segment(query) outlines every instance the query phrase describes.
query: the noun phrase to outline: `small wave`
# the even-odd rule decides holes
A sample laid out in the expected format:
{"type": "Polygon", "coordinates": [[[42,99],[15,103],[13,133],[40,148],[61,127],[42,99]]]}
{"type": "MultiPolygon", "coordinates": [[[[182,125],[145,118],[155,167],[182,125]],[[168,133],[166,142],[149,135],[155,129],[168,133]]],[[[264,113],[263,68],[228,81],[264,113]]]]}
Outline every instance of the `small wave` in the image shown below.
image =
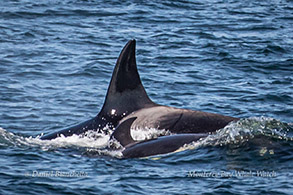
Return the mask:
{"type": "Polygon", "coordinates": [[[253,117],[249,118],[241,119],[236,122],[232,122],[222,129],[219,130],[198,142],[187,145],[180,149],[181,150],[188,149],[192,149],[200,147],[209,146],[222,146],[226,145],[235,144],[241,145],[243,143],[251,140],[260,136],[262,136],[271,139],[290,141],[293,141],[293,126],[287,123],[284,123],[275,119],[266,117],[253,117]]]}
{"type": "Polygon", "coordinates": [[[0,128],[0,146],[17,146],[21,147],[24,146],[35,147],[39,147],[43,150],[52,150],[60,148],[104,148],[108,146],[108,142],[111,135],[99,133],[94,131],[90,131],[83,135],[74,135],[67,137],[61,136],[51,140],[41,140],[40,137],[42,136],[32,137],[25,137],[13,134],[14,133],[9,132],[2,128],[0,128]]]}
{"type": "Polygon", "coordinates": [[[42,149],[43,150],[54,150],[60,148],[85,148],[83,149],[92,148],[103,148],[107,146],[109,138],[109,135],[105,135],[100,133],[94,132],[97,134],[94,136],[86,136],[74,135],[67,137],[61,136],[51,140],[41,140],[39,137],[35,138],[29,137],[31,138],[25,138],[25,144],[27,143],[33,145],[39,145],[42,149]]]}
{"type": "Polygon", "coordinates": [[[17,145],[15,141],[18,137],[19,136],[17,136],[12,133],[11,133],[0,127],[0,145],[1,147],[5,147],[10,146],[17,145]]]}
{"type": "Polygon", "coordinates": [[[124,150],[122,149],[117,150],[103,149],[99,149],[89,148],[82,154],[84,155],[92,157],[111,156],[109,157],[118,158],[122,158],[123,156],[122,151],[124,150]]]}

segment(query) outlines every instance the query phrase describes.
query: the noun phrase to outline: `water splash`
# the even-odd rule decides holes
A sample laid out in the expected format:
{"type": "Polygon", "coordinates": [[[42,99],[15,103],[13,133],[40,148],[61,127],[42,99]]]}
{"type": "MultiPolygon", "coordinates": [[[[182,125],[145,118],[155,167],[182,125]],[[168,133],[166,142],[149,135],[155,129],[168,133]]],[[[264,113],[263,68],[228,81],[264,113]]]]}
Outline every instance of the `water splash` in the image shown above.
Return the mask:
{"type": "Polygon", "coordinates": [[[9,146],[14,146],[12,145],[16,146],[18,145],[16,141],[14,140],[17,140],[18,136],[13,134],[14,133],[11,133],[0,127],[0,146],[4,147],[9,146]]]}
{"type": "Polygon", "coordinates": [[[32,137],[33,136],[27,137],[19,136],[7,131],[4,129],[0,128],[0,146],[16,146],[20,147],[25,146],[35,147],[39,147],[43,150],[52,150],[60,148],[103,148],[107,146],[110,135],[106,134],[104,134],[92,131],[87,132],[87,134],[81,135],[74,135],[67,137],[61,136],[51,140],[41,140],[40,137],[42,136],[32,137]]]}
{"type": "Polygon", "coordinates": [[[293,141],[293,126],[287,123],[284,123],[275,119],[266,117],[253,117],[249,118],[245,118],[235,122],[232,122],[225,127],[211,134],[207,138],[202,139],[198,142],[194,143],[184,146],[181,150],[186,149],[194,149],[199,147],[210,146],[219,146],[235,144],[240,145],[245,142],[252,140],[257,137],[263,136],[265,138],[280,140],[289,141],[293,141]]]}

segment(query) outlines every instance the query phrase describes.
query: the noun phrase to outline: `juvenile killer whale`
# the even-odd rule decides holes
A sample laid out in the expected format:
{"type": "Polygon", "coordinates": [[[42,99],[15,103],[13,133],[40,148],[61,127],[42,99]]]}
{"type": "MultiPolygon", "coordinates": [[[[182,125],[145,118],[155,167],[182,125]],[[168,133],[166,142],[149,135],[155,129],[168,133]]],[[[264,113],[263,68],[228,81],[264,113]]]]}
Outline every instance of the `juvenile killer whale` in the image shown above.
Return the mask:
{"type": "Polygon", "coordinates": [[[224,127],[231,121],[240,120],[237,118],[212,113],[183,109],[160,105],[153,102],[148,96],[143,86],[137,69],[135,52],[136,42],[135,40],[130,40],[125,46],[121,52],[119,57],[117,60],[103,106],[100,112],[93,118],[75,126],[64,129],[47,135],[41,136],[42,140],[53,139],[62,135],[66,136],[70,136],[74,134],[78,135],[91,130],[108,133],[107,128],[114,129],[117,125],[130,118],[136,117],[137,119],[133,123],[133,128],[142,128],[140,129],[151,128],[164,129],[176,134],[189,133],[203,133],[212,132],[224,127]]]}
{"type": "Polygon", "coordinates": [[[165,154],[177,151],[180,148],[187,144],[197,141],[201,138],[205,137],[209,134],[181,134],[169,135],[156,138],[139,142],[134,141],[131,135],[130,131],[132,123],[136,120],[136,116],[128,119],[124,121],[119,125],[111,136],[110,140],[111,139],[115,138],[124,148],[122,152],[124,158],[136,158],[147,157],[155,155],[165,154]]]}

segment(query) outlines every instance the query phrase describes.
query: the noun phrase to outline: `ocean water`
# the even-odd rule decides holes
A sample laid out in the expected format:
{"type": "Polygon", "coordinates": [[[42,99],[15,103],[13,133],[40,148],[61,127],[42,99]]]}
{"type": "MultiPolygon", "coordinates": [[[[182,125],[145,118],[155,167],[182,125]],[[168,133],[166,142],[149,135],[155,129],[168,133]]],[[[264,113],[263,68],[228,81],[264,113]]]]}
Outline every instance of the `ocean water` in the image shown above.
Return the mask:
{"type": "MultiPolygon", "coordinates": [[[[249,0],[155,1],[57,0],[48,1],[18,0],[0,1],[0,194],[111,194],[120,192],[134,194],[292,194],[293,188],[293,42],[293,2],[288,0],[254,1],[249,0]],[[137,62],[140,75],[147,92],[153,101],[160,104],[222,114],[242,118],[204,139],[183,148],[181,152],[140,159],[121,159],[121,151],[108,151],[109,136],[92,132],[84,137],[74,136],[46,141],[38,139],[41,134],[55,131],[85,121],[96,115],[101,109],[116,60],[122,48],[131,39],[137,39],[137,62]]],[[[145,136],[134,132],[136,139],[144,139],[157,131],[150,128],[145,136]]]]}

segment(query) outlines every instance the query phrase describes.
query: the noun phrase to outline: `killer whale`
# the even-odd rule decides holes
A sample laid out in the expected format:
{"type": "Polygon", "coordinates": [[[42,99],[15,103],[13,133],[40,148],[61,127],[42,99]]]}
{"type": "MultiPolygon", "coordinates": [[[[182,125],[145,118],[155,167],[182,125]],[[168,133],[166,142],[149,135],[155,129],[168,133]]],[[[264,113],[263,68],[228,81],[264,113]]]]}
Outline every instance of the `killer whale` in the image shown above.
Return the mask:
{"type": "Polygon", "coordinates": [[[186,144],[189,144],[207,136],[209,134],[179,134],[162,136],[157,138],[143,141],[139,142],[133,140],[130,132],[131,126],[136,119],[136,117],[134,117],[126,120],[121,123],[116,129],[113,133],[110,138],[111,139],[115,138],[124,148],[122,152],[123,155],[122,158],[136,158],[147,157],[157,155],[165,154],[177,151],[178,149],[182,147],[186,144]]]}
{"type": "Polygon", "coordinates": [[[42,136],[40,138],[44,140],[53,139],[62,135],[66,137],[74,134],[78,135],[90,130],[92,130],[107,133],[107,128],[114,129],[122,118],[133,112],[141,109],[155,106],[156,104],[151,101],[148,96],[142,84],[138,73],[136,64],[135,47],[135,40],[131,40],[125,45],[120,54],[117,60],[107,92],[103,106],[100,112],[96,116],[91,119],[74,126],[55,132],[42,136]]]}
{"type": "Polygon", "coordinates": [[[133,124],[134,128],[153,128],[170,130],[170,132],[179,134],[184,133],[201,133],[212,132],[224,127],[231,121],[240,120],[237,118],[212,113],[176,108],[157,104],[152,101],[147,94],[143,86],[137,69],[135,52],[136,42],[135,40],[130,40],[122,50],[117,60],[107,92],[104,103],[101,110],[96,116],[89,120],[75,126],[71,127],[39,137],[44,140],[49,139],[53,139],[62,135],[66,136],[70,136],[74,134],[78,135],[90,130],[99,131],[106,133],[108,133],[108,129],[114,129],[117,125],[130,118],[137,117],[133,124]]]}

